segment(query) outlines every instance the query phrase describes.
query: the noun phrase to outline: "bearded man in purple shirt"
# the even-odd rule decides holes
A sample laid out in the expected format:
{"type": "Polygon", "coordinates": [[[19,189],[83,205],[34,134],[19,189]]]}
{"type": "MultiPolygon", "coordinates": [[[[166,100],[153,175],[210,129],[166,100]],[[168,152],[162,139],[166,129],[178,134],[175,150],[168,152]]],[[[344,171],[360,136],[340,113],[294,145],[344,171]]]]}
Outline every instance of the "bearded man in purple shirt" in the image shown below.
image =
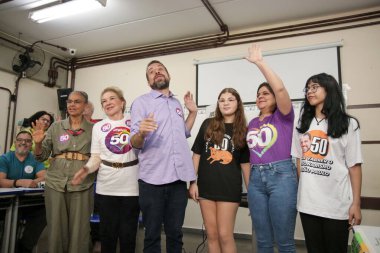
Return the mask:
{"type": "Polygon", "coordinates": [[[181,253],[183,244],[182,239],[183,235],[182,230],[187,202],[187,187],[186,182],[196,180],[190,149],[186,138],[190,137],[190,131],[195,121],[197,113],[197,107],[190,92],[186,93],[184,97],[185,106],[190,112],[185,121],[183,109],[179,101],[169,89],[170,76],[166,68],[161,62],[154,60],[149,63],[146,70],[146,75],[151,91],[137,98],[133,103],[131,109],[132,128],[130,141],[133,147],[139,150],[138,157],[140,165],[139,170],[139,202],[143,215],[143,223],[145,227],[144,253],[161,252],[161,229],[163,223],[166,236],[166,253],[181,253]]]}

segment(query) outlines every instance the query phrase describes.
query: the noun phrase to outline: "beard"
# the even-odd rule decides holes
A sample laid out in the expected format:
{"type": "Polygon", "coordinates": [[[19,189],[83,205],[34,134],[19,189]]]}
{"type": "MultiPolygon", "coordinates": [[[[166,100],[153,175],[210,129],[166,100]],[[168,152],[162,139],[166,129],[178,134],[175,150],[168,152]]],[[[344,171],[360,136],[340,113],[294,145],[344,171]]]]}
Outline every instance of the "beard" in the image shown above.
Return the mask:
{"type": "Polygon", "coordinates": [[[16,148],[15,152],[19,155],[24,156],[28,154],[29,152],[29,150],[24,150],[18,149],[16,148]]]}
{"type": "Polygon", "coordinates": [[[160,81],[154,82],[151,86],[152,89],[157,90],[161,90],[165,89],[169,87],[169,80],[167,79],[163,80],[165,81],[160,81]]]}

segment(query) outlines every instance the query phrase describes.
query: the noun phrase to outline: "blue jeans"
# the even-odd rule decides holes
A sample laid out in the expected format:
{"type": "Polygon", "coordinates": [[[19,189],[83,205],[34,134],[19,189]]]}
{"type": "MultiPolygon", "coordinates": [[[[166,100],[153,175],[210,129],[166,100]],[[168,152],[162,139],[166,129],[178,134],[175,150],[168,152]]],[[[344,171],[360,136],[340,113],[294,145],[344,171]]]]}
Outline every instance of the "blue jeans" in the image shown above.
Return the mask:
{"type": "Polygon", "coordinates": [[[145,227],[144,249],[144,253],[157,253],[161,252],[161,234],[162,224],[164,224],[164,229],[166,236],[166,253],[181,253],[183,244],[182,238],[183,238],[182,228],[184,220],[187,203],[187,187],[186,182],[178,181],[169,184],[159,185],[155,185],[149,184],[139,179],[139,200],[140,206],[143,216],[143,223],[145,227]]]}
{"type": "Polygon", "coordinates": [[[280,253],[285,252],[296,252],[295,247],[294,234],[297,210],[296,209],[298,182],[296,168],[291,159],[265,164],[253,165],[251,169],[250,178],[248,189],[248,202],[254,229],[256,233],[257,247],[258,253],[273,253],[274,242],[276,242],[280,253]]]}

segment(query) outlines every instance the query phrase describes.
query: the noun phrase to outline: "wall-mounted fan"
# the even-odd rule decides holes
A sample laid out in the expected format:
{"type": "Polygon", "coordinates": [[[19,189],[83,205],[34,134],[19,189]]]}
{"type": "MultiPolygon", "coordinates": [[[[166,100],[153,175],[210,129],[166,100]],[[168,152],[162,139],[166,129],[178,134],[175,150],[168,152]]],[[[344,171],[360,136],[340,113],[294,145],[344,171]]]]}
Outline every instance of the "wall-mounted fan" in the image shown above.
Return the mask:
{"type": "Polygon", "coordinates": [[[36,74],[42,67],[44,63],[45,57],[44,51],[40,48],[36,46],[31,46],[26,48],[25,49],[25,50],[17,53],[14,57],[13,59],[12,66],[13,71],[26,77],[30,77],[36,74]]]}

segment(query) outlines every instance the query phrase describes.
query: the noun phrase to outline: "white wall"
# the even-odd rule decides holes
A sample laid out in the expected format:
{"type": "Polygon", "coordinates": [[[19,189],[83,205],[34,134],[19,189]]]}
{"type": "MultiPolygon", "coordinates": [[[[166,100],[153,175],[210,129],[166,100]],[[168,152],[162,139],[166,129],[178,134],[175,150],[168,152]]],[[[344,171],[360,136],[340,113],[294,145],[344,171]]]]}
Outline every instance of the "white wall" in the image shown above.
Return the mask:
{"type": "MultiPolygon", "coordinates": [[[[29,117],[36,112],[42,110],[53,113],[54,115],[58,115],[58,105],[56,88],[50,88],[46,87],[41,83],[26,78],[20,80],[17,102],[16,122],[29,117]]],[[[0,147],[1,145],[0,153],[2,152],[5,140],[7,115],[8,111],[8,93],[0,89],[0,147]]],[[[18,75],[0,71],[0,86],[9,89],[13,94],[15,89],[15,83],[18,75]]],[[[14,103],[12,103],[12,109],[10,117],[12,123],[13,111],[13,107],[14,103]]],[[[10,139],[11,128],[8,134],[8,146],[10,139]]]]}
{"type": "MultiPolygon", "coordinates": [[[[300,47],[343,40],[344,45],[341,50],[342,82],[347,84],[352,88],[348,93],[348,105],[380,103],[380,90],[378,74],[380,67],[380,25],[367,27],[321,34],[270,41],[260,43],[264,50],[272,51],[285,48],[300,47]]],[[[99,97],[103,88],[109,85],[119,86],[124,92],[129,106],[133,99],[149,90],[145,77],[146,64],[152,59],[143,59],[134,61],[99,66],[78,70],[76,74],[76,89],[85,90],[94,102],[95,106],[95,116],[99,118],[103,117],[103,113],[100,108],[99,97]]],[[[171,90],[181,98],[188,89],[195,94],[196,78],[194,60],[204,60],[237,55],[247,51],[248,45],[233,46],[159,57],[158,59],[166,65],[172,77],[171,84],[171,90]]],[[[367,145],[363,147],[365,163],[363,167],[363,196],[380,197],[380,174],[377,170],[377,162],[376,155],[379,145],[367,145]]],[[[358,117],[361,122],[362,140],[380,140],[380,133],[375,128],[380,122],[379,118],[372,117],[379,114],[379,108],[370,110],[352,110],[351,113],[358,117]]],[[[202,218],[198,205],[189,200],[186,216],[185,227],[198,228],[202,227],[202,218]]],[[[251,223],[247,209],[240,208],[237,219],[235,233],[251,234],[251,223]]],[[[363,223],[380,226],[380,211],[363,210],[364,219],[363,223]]],[[[296,231],[296,238],[303,238],[302,229],[298,221],[296,231]]],[[[258,84],[254,84],[253,90],[255,91],[258,84]]],[[[196,131],[193,131],[192,135],[196,135],[196,131]]]]}

